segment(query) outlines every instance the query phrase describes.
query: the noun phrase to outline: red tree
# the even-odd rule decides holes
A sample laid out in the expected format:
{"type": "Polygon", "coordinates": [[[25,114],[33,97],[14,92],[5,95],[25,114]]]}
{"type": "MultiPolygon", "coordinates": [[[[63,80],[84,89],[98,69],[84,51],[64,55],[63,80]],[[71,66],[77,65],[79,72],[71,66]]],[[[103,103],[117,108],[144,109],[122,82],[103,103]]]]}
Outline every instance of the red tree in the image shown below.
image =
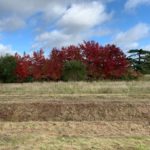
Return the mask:
{"type": "Polygon", "coordinates": [[[105,58],[105,62],[103,64],[103,70],[104,78],[110,78],[108,79],[115,78],[119,78],[123,76],[126,72],[128,68],[129,63],[126,58],[125,54],[117,47],[114,45],[107,45],[104,47],[103,56],[105,58]]]}
{"type": "Polygon", "coordinates": [[[46,73],[49,78],[49,79],[54,80],[60,80],[61,78],[63,66],[63,56],[61,52],[62,51],[57,50],[59,49],[54,48],[51,53],[50,56],[50,57],[47,61],[46,63],[47,73],[46,73]]]}
{"type": "Polygon", "coordinates": [[[104,47],[93,41],[89,41],[83,43],[78,46],[71,45],[67,47],[62,47],[60,50],[55,48],[52,51],[49,58],[45,58],[44,55],[44,51],[42,50],[35,52],[33,52],[33,56],[32,57],[28,55],[24,54],[22,57],[17,54],[15,56],[17,61],[16,74],[19,80],[24,80],[28,78],[29,77],[33,77],[33,79],[38,80],[44,79],[51,80],[60,80],[62,76],[63,68],[65,62],[68,61],[73,60],[77,60],[83,62],[86,66],[89,78],[94,78],[96,79],[101,78],[105,78],[109,79],[114,78],[119,78],[123,76],[127,71],[129,63],[128,62],[125,55],[124,54],[119,48],[114,45],[107,45],[104,47]]]}
{"type": "Polygon", "coordinates": [[[16,75],[18,79],[22,81],[29,77],[31,74],[31,60],[30,56],[25,54],[21,57],[20,55],[16,53],[15,56],[17,64],[16,69],[16,75]]]}
{"type": "Polygon", "coordinates": [[[97,43],[93,41],[89,42],[85,42],[79,46],[82,49],[83,57],[87,66],[88,70],[89,76],[96,78],[119,78],[123,76],[127,70],[128,66],[128,62],[125,55],[124,54],[121,50],[114,45],[107,45],[104,47],[101,46],[97,43]]]}
{"type": "Polygon", "coordinates": [[[50,58],[51,59],[47,60],[47,64],[46,66],[47,70],[47,74],[50,79],[55,80],[60,80],[62,75],[63,67],[65,61],[76,60],[80,60],[80,61],[82,60],[82,56],[80,52],[80,48],[76,46],[72,45],[67,47],[63,47],[60,49],[61,50],[54,48],[51,53],[50,58]]]}
{"type": "Polygon", "coordinates": [[[83,59],[80,49],[78,46],[71,45],[67,47],[62,47],[61,50],[62,55],[63,59],[63,61],[67,61],[74,60],[82,61],[83,59]]]}
{"type": "Polygon", "coordinates": [[[45,76],[44,69],[45,61],[46,61],[44,56],[44,52],[41,48],[41,50],[36,52],[35,51],[33,52],[32,63],[32,75],[34,79],[39,80],[46,78],[45,76]]]}

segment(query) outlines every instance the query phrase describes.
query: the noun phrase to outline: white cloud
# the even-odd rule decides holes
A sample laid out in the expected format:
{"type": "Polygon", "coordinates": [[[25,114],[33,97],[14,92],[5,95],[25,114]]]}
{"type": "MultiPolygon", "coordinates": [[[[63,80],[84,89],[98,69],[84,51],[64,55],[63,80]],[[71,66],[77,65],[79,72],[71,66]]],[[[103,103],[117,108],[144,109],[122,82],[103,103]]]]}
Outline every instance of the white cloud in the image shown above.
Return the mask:
{"type": "MultiPolygon", "coordinates": [[[[26,26],[31,28],[31,26],[34,27],[36,34],[39,33],[35,38],[35,42],[32,46],[38,48],[40,47],[51,48],[56,46],[60,46],[64,45],[77,43],[87,39],[95,32],[94,28],[95,26],[99,27],[102,24],[110,20],[112,16],[112,13],[108,13],[105,7],[107,2],[110,2],[114,0],[54,0],[35,0],[28,0],[24,1],[18,0],[0,0],[0,32],[16,31],[26,26]]],[[[101,32],[99,29],[99,33],[101,32]]]]}
{"type": "Polygon", "coordinates": [[[116,37],[115,38],[114,42],[120,46],[126,49],[135,48],[137,48],[139,45],[139,43],[138,43],[140,40],[145,38],[150,35],[150,26],[147,26],[149,25],[142,23],[140,23],[138,24],[132,28],[127,31],[118,33],[116,37]]]}
{"type": "Polygon", "coordinates": [[[130,10],[135,8],[139,6],[140,5],[146,4],[150,4],[150,0],[127,0],[126,4],[125,5],[125,9],[129,10],[130,8],[130,10]]]}
{"type": "Polygon", "coordinates": [[[63,16],[59,21],[58,23],[59,25],[60,26],[66,29],[69,33],[72,32],[77,32],[81,31],[86,30],[95,26],[96,25],[102,24],[104,22],[110,19],[111,15],[106,13],[104,5],[98,2],[91,2],[89,3],[73,4],[71,8],[67,10],[63,16]]]}
{"type": "Polygon", "coordinates": [[[125,32],[121,32],[117,35],[116,40],[122,43],[137,41],[140,39],[144,38],[145,37],[149,34],[150,28],[147,24],[141,23],[138,24],[132,28],[125,32]]]}
{"type": "Polygon", "coordinates": [[[56,28],[54,30],[41,33],[35,38],[35,42],[33,46],[34,47],[39,47],[40,45],[46,48],[58,47],[71,44],[76,44],[84,40],[86,40],[95,32],[94,29],[95,26],[99,26],[110,19],[112,17],[112,13],[107,13],[105,9],[105,5],[100,2],[92,1],[88,1],[90,2],[83,3],[83,2],[71,4],[69,8],[65,10],[65,11],[60,18],[56,23],[56,28]]]}
{"type": "Polygon", "coordinates": [[[72,44],[77,44],[85,39],[86,39],[87,33],[86,36],[83,34],[76,35],[68,34],[65,33],[57,30],[55,30],[50,32],[45,32],[37,36],[35,40],[35,44],[33,44],[32,48],[42,47],[43,48],[51,48],[55,47],[60,48],[62,46],[66,46],[72,44]]]}
{"type": "MultiPolygon", "coordinates": [[[[7,24],[7,29],[10,30],[16,30],[22,28],[25,22],[27,23],[30,18],[31,17],[39,13],[41,13],[42,18],[46,20],[47,18],[47,21],[50,20],[55,17],[57,18],[64,10],[66,6],[64,2],[63,4],[62,1],[58,0],[36,0],[36,3],[35,0],[28,0],[24,1],[16,0],[0,0],[0,14],[1,30],[5,30],[5,24],[7,24]],[[12,23],[13,25],[10,24],[12,23]],[[16,20],[16,24],[15,22],[16,20]]],[[[37,21],[40,22],[40,20],[37,21]]]]}
{"type": "Polygon", "coordinates": [[[0,56],[3,56],[7,54],[13,54],[16,53],[12,50],[11,46],[7,45],[0,44],[0,56]]]}
{"type": "MultiPolygon", "coordinates": [[[[102,21],[106,19],[105,17],[107,17],[103,9],[104,9],[102,5],[99,5],[103,2],[104,3],[112,1],[113,0],[62,0],[35,0],[28,0],[24,1],[16,0],[0,0],[0,22],[8,22],[8,20],[16,20],[17,17],[18,26],[13,25],[15,30],[20,29],[22,26],[23,22],[27,22],[30,18],[31,17],[35,15],[40,13],[42,17],[37,19],[45,19],[43,20],[38,20],[38,22],[46,22],[55,21],[58,19],[65,13],[65,15],[63,19],[67,21],[67,17],[69,19],[68,17],[71,17],[72,14],[69,13],[73,12],[71,13],[75,12],[78,18],[77,18],[78,20],[79,16],[80,12],[77,12],[77,6],[79,11],[81,11],[82,16],[85,16],[85,14],[90,15],[91,10],[93,10],[93,17],[90,18],[94,20],[95,20],[97,16],[95,14],[97,10],[97,13],[103,13],[104,16],[101,15],[101,18],[97,18],[97,19],[102,21]],[[90,5],[90,3],[92,8],[89,7],[89,6],[85,6],[85,11],[81,9],[83,8],[84,10],[84,5],[80,6],[81,3],[87,4],[87,3],[90,5]],[[75,6],[68,10],[68,7],[72,5],[73,3],[74,5],[75,6]],[[97,2],[98,6],[96,8],[96,4],[97,2]],[[95,3],[95,7],[93,3],[95,3]],[[16,18],[13,17],[16,16],[16,18]]],[[[7,25],[9,31],[9,29],[10,27],[12,31],[13,26],[10,24],[7,25]]],[[[1,30],[4,30],[2,27],[1,28],[1,30]]],[[[91,16],[89,16],[87,17],[89,18],[91,16]]],[[[85,20],[88,21],[88,19],[85,20]]]]}
{"type": "MultiPolygon", "coordinates": [[[[73,3],[83,1],[81,0],[61,0],[36,0],[36,3],[35,0],[27,0],[23,1],[19,0],[0,0],[0,18],[1,22],[5,17],[6,21],[8,17],[10,20],[14,16],[20,18],[25,21],[31,17],[37,14],[37,13],[41,13],[43,18],[44,19],[48,21],[52,20],[54,18],[58,18],[60,14],[61,16],[66,9],[67,9],[68,5],[72,4],[73,3]]],[[[90,0],[84,0],[86,2],[90,0]]],[[[19,25],[18,28],[19,30],[19,25]]],[[[10,26],[11,28],[11,25],[10,26]]]]}
{"type": "Polygon", "coordinates": [[[13,31],[19,28],[23,28],[25,25],[24,19],[23,21],[22,19],[15,16],[14,17],[6,18],[1,19],[0,22],[0,31],[13,31]]]}

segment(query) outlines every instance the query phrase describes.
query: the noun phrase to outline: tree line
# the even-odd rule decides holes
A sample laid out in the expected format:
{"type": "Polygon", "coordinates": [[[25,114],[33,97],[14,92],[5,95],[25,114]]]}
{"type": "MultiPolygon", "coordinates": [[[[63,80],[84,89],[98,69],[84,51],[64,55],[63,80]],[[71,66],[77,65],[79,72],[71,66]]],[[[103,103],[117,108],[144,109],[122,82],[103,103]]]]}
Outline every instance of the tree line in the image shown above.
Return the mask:
{"type": "Polygon", "coordinates": [[[92,80],[109,79],[113,80],[124,79],[135,79],[139,77],[143,73],[150,73],[150,55],[149,51],[139,50],[130,50],[129,53],[132,54],[128,57],[124,54],[122,50],[115,45],[111,45],[101,46],[98,42],[92,41],[86,41],[76,46],[72,45],[58,49],[59,48],[53,48],[48,57],[45,57],[44,52],[42,49],[38,51],[34,51],[32,55],[24,53],[22,56],[16,53],[14,56],[8,55],[0,57],[0,82],[21,82],[44,81],[57,81],[61,80],[65,81],[74,80],[72,81],[88,80],[92,80]]]}

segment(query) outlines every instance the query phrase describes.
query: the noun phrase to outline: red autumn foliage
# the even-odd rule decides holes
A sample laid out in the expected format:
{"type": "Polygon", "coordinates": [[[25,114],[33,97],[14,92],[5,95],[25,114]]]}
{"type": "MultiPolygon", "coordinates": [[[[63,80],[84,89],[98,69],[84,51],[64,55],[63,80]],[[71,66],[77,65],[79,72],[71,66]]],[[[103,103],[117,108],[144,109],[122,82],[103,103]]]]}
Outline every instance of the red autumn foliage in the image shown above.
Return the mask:
{"type": "Polygon", "coordinates": [[[92,77],[93,78],[99,78],[100,74],[102,73],[101,70],[101,61],[100,50],[104,48],[102,47],[97,43],[93,41],[88,41],[90,42],[85,42],[82,44],[80,44],[80,47],[84,61],[85,65],[87,66],[88,76],[92,77]]]}
{"type": "Polygon", "coordinates": [[[18,79],[19,80],[23,81],[24,80],[31,75],[31,70],[30,72],[31,64],[31,60],[30,56],[25,54],[21,57],[19,54],[15,54],[15,57],[17,61],[16,71],[16,75],[18,79]]]}
{"type": "Polygon", "coordinates": [[[126,58],[126,57],[122,51],[114,45],[107,45],[104,47],[103,56],[103,57],[105,60],[103,64],[103,72],[104,78],[110,78],[108,79],[115,78],[119,78],[123,76],[126,72],[128,68],[129,64],[129,63],[126,58]]]}
{"type": "Polygon", "coordinates": [[[101,46],[97,43],[93,41],[88,41],[90,42],[85,42],[81,44],[78,46],[71,45],[67,47],[63,47],[60,49],[55,49],[57,48],[52,49],[50,56],[47,59],[44,55],[44,51],[42,50],[35,52],[33,52],[33,56],[32,57],[28,55],[24,54],[23,56],[19,56],[17,53],[15,56],[17,61],[16,74],[18,79],[22,81],[29,77],[31,77],[35,80],[60,80],[62,76],[63,67],[65,62],[68,61],[72,60],[76,60],[80,61],[86,65],[88,76],[95,79],[102,78],[110,79],[115,78],[115,79],[120,78],[127,72],[128,66],[129,64],[124,54],[119,48],[114,45],[111,45],[101,46]]]}
{"type": "Polygon", "coordinates": [[[63,61],[69,61],[74,60],[83,61],[83,57],[81,53],[80,48],[77,46],[71,45],[67,47],[62,47],[61,51],[63,59],[63,61]]]}
{"type": "Polygon", "coordinates": [[[32,67],[31,65],[32,71],[32,77],[36,80],[44,79],[45,77],[44,67],[45,63],[44,51],[41,49],[40,51],[34,52],[33,51],[32,63],[32,67]]]}
{"type": "Polygon", "coordinates": [[[120,78],[127,70],[128,66],[128,62],[123,52],[118,48],[114,45],[107,45],[104,47],[101,46],[97,43],[93,41],[89,41],[91,42],[84,42],[84,43],[80,45],[85,62],[86,66],[87,65],[89,76],[91,76],[93,78],[120,78]]]}
{"type": "Polygon", "coordinates": [[[63,64],[63,58],[62,60],[63,56],[62,53],[58,49],[54,48],[51,53],[49,61],[47,61],[47,66],[48,70],[47,68],[47,73],[50,79],[53,80],[60,80],[62,74],[63,64]]]}
{"type": "Polygon", "coordinates": [[[79,60],[82,61],[82,56],[80,52],[80,48],[76,46],[72,45],[67,47],[62,47],[61,50],[59,50],[55,48],[53,49],[51,53],[50,58],[47,62],[46,68],[48,68],[47,71],[47,73],[50,79],[53,80],[60,80],[62,75],[63,67],[65,61],[75,60],[79,60]]]}

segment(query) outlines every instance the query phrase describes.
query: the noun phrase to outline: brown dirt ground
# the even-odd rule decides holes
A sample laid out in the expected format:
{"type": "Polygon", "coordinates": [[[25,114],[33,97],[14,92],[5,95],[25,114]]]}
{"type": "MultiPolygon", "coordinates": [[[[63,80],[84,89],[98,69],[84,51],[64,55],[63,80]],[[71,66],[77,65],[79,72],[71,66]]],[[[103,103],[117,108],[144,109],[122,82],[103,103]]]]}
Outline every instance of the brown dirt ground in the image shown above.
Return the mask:
{"type": "Polygon", "coordinates": [[[54,121],[146,121],[150,122],[150,102],[135,102],[137,103],[131,102],[107,101],[91,102],[88,101],[80,102],[71,101],[69,102],[64,101],[52,101],[48,102],[44,102],[26,103],[1,103],[0,106],[0,121],[54,121]]]}
{"type": "Polygon", "coordinates": [[[92,137],[118,137],[125,136],[123,137],[146,136],[150,136],[150,123],[148,122],[134,121],[136,122],[126,121],[88,121],[76,122],[72,121],[62,122],[55,122],[51,121],[43,122],[35,122],[31,121],[29,122],[0,122],[0,136],[1,136],[5,134],[11,135],[10,134],[16,135],[21,133],[22,131],[25,135],[27,133],[42,134],[42,133],[46,134],[50,136],[69,136],[92,137]]]}

